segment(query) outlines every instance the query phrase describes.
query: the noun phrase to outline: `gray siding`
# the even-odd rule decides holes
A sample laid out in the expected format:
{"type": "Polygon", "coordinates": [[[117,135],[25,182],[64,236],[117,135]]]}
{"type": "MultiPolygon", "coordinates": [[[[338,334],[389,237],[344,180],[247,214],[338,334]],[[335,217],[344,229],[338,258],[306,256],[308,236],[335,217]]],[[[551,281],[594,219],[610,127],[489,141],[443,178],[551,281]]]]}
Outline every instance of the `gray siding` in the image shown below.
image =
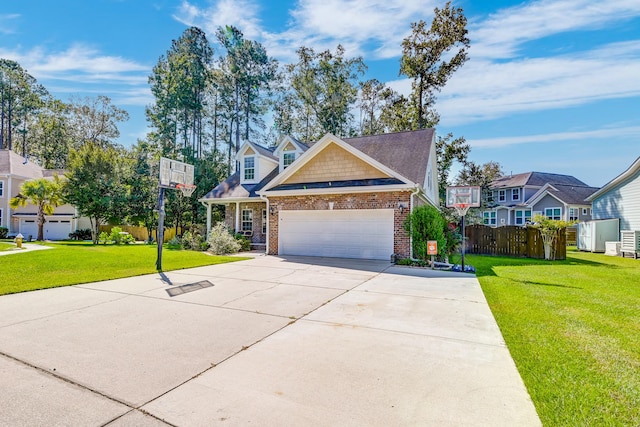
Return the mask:
{"type": "Polygon", "coordinates": [[[497,209],[497,226],[503,226],[510,225],[509,220],[509,211],[506,209],[497,209]]]}
{"type": "Polygon", "coordinates": [[[555,198],[549,195],[546,195],[539,201],[533,206],[532,211],[541,211],[543,215],[546,208],[561,208],[561,216],[563,219],[566,218],[565,208],[563,203],[559,201],[555,198]]]}
{"type": "Polygon", "coordinates": [[[620,230],[640,230],[640,170],[620,184],[593,200],[593,219],[603,219],[620,218],[620,230]]]}

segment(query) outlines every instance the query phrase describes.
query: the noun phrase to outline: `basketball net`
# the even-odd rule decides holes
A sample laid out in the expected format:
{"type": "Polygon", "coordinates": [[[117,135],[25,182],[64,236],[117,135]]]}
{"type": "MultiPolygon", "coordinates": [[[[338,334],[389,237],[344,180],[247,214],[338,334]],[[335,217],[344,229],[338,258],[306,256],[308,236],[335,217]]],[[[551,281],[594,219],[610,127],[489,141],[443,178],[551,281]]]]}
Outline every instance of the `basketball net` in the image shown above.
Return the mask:
{"type": "Polygon", "coordinates": [[[470,207],[468,203],[457,203],[453,206],[460,217],[465,216],[469,208],[470,207]]]}
{"type": "Polygon", "coordinates": [[[182,196],[186,197],[190,197],[196,189],[196,185],[190,184],[179,184],[175,187],[181,191],[182,196]]]}

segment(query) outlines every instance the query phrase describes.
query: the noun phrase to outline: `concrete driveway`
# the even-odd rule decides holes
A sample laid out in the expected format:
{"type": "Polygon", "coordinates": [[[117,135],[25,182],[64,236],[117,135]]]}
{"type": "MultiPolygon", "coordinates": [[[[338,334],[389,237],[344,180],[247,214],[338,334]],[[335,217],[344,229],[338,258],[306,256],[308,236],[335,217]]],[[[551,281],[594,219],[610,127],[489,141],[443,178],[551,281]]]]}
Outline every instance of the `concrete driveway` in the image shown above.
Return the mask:
{"type": "Polygon", "coordinates": [[[167,426],[252,425],[271,426],[540,426],[540,421],[496,325],[475,276],[396,267],[386,262],[312,258],[259,257],[247,261],[0,297],[0,426],[167,426]]]}

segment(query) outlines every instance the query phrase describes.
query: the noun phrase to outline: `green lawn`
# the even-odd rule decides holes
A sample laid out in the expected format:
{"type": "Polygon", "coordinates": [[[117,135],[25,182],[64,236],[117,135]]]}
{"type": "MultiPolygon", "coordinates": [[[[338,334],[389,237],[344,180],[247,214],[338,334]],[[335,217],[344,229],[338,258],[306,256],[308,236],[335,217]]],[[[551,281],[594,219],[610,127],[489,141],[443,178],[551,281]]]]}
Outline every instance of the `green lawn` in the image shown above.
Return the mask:
{"type": "Polygon", "coordinates": [[[13,243],[10,243],[6,241],[4,242],[0,241],[0,251],[5,251],[14,249],[17,246],[13,243]]]}
{"type": "MultiPolygon", "coordinates": [[[[158,248],[154,245],[95,245],[83,242],[67,242],[65,243],[45,243],[54,249],[32,251],[25,253],[8,255],[0,257],[0,295],[26,291],[141,275],[156,272],[155,265],[158,248]]],[[[163,271],[167,271],[242,260],[247,258],[235,257],[212,256],[201,252],[163,249],[163,271]]]]}
{"type": "Polygon", "coordinates": [[[476,267],[478,279],[513,357],[545,426],[640,426],[640,260],[626,259],[568,250],[566,261],[549,261],[468,255],[466,262],[476,267]]]}

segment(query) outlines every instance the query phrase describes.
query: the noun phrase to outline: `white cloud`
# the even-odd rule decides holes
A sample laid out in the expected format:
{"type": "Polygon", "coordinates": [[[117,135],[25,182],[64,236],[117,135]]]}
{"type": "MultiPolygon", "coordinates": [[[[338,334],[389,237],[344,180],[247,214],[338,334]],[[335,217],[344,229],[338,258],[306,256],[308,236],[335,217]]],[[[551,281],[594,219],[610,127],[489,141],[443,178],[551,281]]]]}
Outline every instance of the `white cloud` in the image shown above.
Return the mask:
{"type": "MultiPolygon", "coordinates": [[[[624,98],[640,96],[640,41],[608,44],[599,49],[584,53],[554,57],[516,60],[504,63],[481,60],[471,60],[453,77],[440,96],[436,107],[441,115],[443,124],[450,125],[493,119],[516,113],[553,109],[587,104],[606,99],[624,98]]],[[[409,88],[408,83],[395,83],[399,87],[409,88]]]]}
{"type": "Polygon", "coordinates": [[[203,29],[211,42],[215,42],[214,38],[216,30],[222,26],[231,25],[241,30],[245,36],[250,39],[260,39],[263,33],[258,15],[260,11],[259,5],[255,2],[251,0],[220,0],[214,3],[208,8],[200,8],[192,4],[188,0],[183,0],[176,14],[173,15],[175,19],[189,26],[196,26],[203,29]]]}
{"type": "Polygon", "coordinates": [[[545,0],[524,3],[518,6],[503,9],[489,16],[486,20],[476,21],[470,25],[470,34],[473,55],[477,57],[507,58],[515,56],[522,44],[528,41],[541,39],[552,35],[579,30],[583,31],[598,30],[607,25],[640,16],[640,3],[636,0],[606,0],[602,1],[584,0],[545,0]]]}
{"type": "Polygon", "coordinates": [[[21,16],[18,14],[0,14],[0,34],[11,34],[15,33],[15,21],[21,16]]]}
{"type": "Polygon", "coordinates": [[[535,143],[548,143],[574,141],[581,142],[587,140],[609,140],[615,138],[640,138],[640,126],[630,126],[628,127],[607,128],[584,131],[566,132],[523,136],[515,136],[480,139],[471,139],[466,141],[474,148],[490,148],[503,147],[513,145],[535,143]]]}

